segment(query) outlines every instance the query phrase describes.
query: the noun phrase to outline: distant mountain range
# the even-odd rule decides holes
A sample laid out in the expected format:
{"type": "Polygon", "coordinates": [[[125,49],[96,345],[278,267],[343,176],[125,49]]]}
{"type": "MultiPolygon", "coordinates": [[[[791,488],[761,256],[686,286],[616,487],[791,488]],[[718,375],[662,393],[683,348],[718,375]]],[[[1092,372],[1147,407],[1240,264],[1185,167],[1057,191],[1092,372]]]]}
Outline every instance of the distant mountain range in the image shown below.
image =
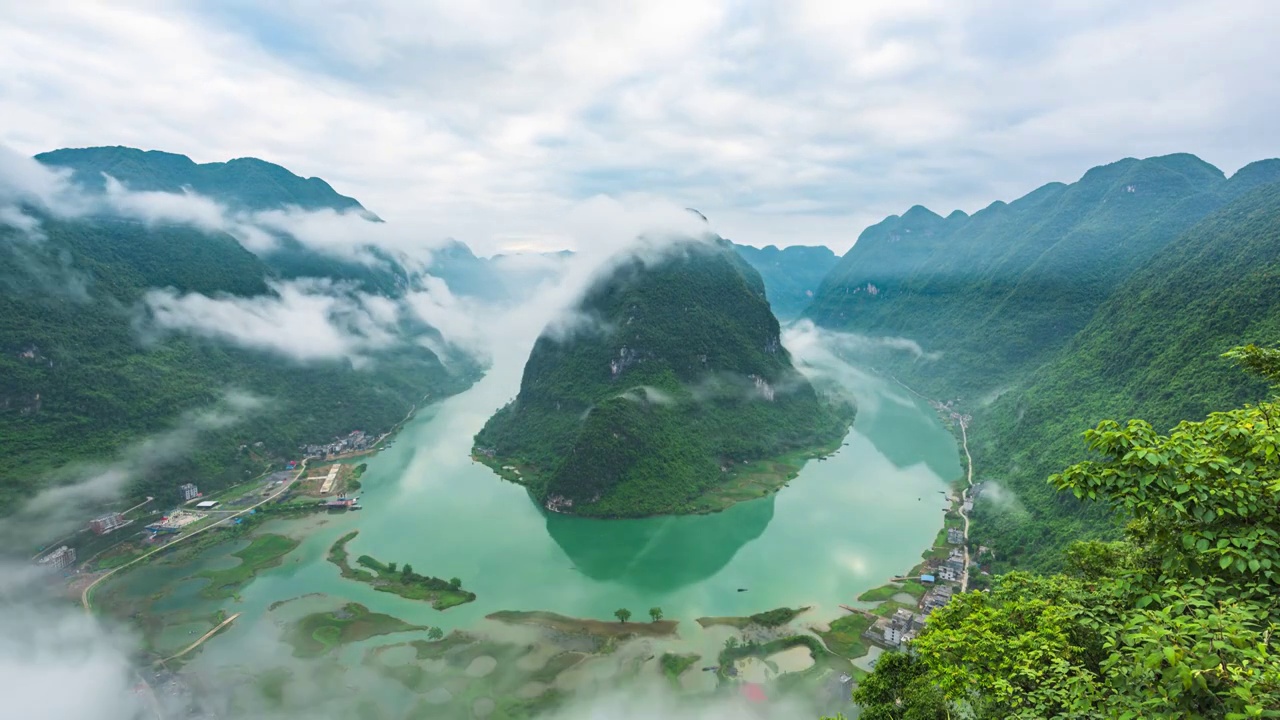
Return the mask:
{"type": "Polygon", "coordinates": [[[292,206],[307,210],[331,209],[338,211],[356,211],[375,219],[356,199],[339,194],[321,178],[303,178],[278,165],[251,157],[235,159],[225,162],[197,164],[185,155],[115,146],[53,150],[34,157],[46,166],[71,170],[74,181],[90,190],[104,191],[106,182],[105,176],[110,176],[134,191],[153,191],[173,193],[188,191],[214,199],[236,210],[271,210],[292,206]]]}
{"type": "Polygon", "coordinates": [[[1079,433],[1104,418],[1148,417],[1160,428],[1264,396],[1265,388],[1217,356],[1238,343],[1280,341],[1280,286],[1280,160],[1251,163],[1230,177],[1190,154],[1121,161],[1089,170],[1077,183],[1050,183],[1011,203],[998,202],[970,216],[958,211],[944,218],[920,206],[868,228],[824,280],[805,316],[822,326],[881,339],[883,349],[861,358],[935,398],[961,398],[960,406],[976,416],[970,434],[978,479],[996,480],[1005,489],[978,503],[974,537],[995,547],[1001,565],[1055,565],[1067,540],[1115,532],[1106,519],[1058,496],[1044,483],[1047,475],[1086,455],[1079,433]],[[926,354],[906,357],[892,337],[917,341],[926,354]]]}
{"type": "Polygon", "coordinates": [[[735,243],[734,248],[762,277],[770,304],[776,316],[781,320],[790,320],[799,316],[810,304],[823,279],[836,264],[839,259],[831,249],[825,246],[791,246],[781,249],[771,245],[760,248],[735,243]]]}

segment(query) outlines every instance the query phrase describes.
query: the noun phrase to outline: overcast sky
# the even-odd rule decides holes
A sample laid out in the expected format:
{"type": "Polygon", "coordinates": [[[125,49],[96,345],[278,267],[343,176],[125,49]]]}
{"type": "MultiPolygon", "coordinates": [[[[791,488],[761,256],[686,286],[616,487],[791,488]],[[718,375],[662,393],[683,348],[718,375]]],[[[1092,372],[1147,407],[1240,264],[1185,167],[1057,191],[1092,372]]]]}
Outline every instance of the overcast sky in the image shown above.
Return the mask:
{"type": "Polygon", "coordinates": [[[591,196],[653,196],[698,207],[726,237],[750,244],[827,244],[843,252],[865,225],[919,203],[942,213],[1012,199],[1048,181],[1074,181],[1089,167],[1126,157],[1191,151],[1229,172],[1254,159],[1280,155],[1280,14],[1272,0],[1176,1],[953,2],[946,0],[719,2],[708,0],[496,3],[369,0],[114,0],[102,2],[0,0],[0,141],[25,154],[61,147],[119,144],[183,153],[202,163],[254,155],[327,180],[388,220],[464,240],[479,252],[573,244],[561,220],[591,196]]]}

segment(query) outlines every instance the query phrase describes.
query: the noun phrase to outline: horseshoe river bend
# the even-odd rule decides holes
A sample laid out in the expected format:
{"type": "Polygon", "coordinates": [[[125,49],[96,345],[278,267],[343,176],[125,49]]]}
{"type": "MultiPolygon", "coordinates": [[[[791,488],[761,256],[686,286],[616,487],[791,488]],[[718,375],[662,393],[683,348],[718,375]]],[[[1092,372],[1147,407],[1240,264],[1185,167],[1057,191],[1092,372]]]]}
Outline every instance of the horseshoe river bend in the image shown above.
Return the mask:
{"type": "Polygon", "coordinates": [[[962,473],[955,440],[930,407],[898,386],[847,366],[840,375],[859,405],[856,421],[839,450],[823,461],[811,460],[785,489],[714,514],[623,520],[587,519],[546,512],[520,486],[504,481],[469,456],[473,435],[518,386],[518,372],[496,370],[461,394],[421,409],[380,453],[366,458],[358,512],[328,513],[262,522],[247,533],[185,553],[168,553],[110,578],[93,591],[98,610],[141,627],[153,659],[172,657],[232,614],[236,619],[189,654],[157,664],[152,686],[193,692],[215,687],[230,716],[312,713],[337,717],[518,717],[541,713],[571,713],[583,703],[626,701],[696,708],[699,703],[743,702],[742,685],[753,685],[756,703],[799,705],[796,712],[834,712],[847,703],[847,676],[858,674],[877,653],[853,631],[832,635],[830,622],[851,614],[840,606],[871,607],[855,598],[916,566],[943,526],[944,494],[962,473]],[[417,574],[459,579],[476,600],[443,610],[345,576],[330,558],[331,546],[354,531],[347,554],[412,565],[417,574]],[[287,551],[226,594],[209,593],[210,577],[250,562],[249,546],[263,536],[288,538],[287,551]],[[747,616],[777,608],[808,608],[781,625],[749,623],[747,616]],[[759,652],[723,656],[726,647],[767,647],[759,652]],[[650,623],[649,608],[660,608],[665,622],[650,623]],[[635,615],[627,624],[614,618],[621,607],[635,615]],[[540,611],[494,618],[499,611],[540,611]]]}

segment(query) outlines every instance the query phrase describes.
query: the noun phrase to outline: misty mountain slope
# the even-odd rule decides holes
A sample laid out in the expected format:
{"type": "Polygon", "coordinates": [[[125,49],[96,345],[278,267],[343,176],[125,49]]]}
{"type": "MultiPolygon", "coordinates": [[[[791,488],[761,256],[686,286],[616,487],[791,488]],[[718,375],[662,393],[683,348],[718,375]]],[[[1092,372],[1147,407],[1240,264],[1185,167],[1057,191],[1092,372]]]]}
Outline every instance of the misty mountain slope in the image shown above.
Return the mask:
{"type": "Polygon", "coordinates": [[[969,217],[957,212],[944,219],[920,207],[869,228],[826,278],[806,315],[822,326],[876,336],[903,336],[919,341],[927,350],[940,352],[943,360],[899,368],[907,380],[935,394],[977,395],[1015,381],[1050,356],[1088,322],[1094,310],[1133,271],[1184,230],[1265,176],[1267,171],[1240,173],[1228,181],[1217,169],[1190,155],[1172,155],[1141,160],[1127,159],[1090,170],[1076,184],[1048,184],[1011,203],[995,203],[969,217]]]}
{"type": "Polygon", "coordinates": [[[46,166],[69,169],[75,182],[89,189],[105,190],[104,174],[109,175],[135,191],[182,192],[187,189],[198,194],[214,198],[236,210],[266,210],[294,206],[306,210],[330,209],[340,211],[350,210],[367,212],[356,199],[338,194],[328,183],[319,178],[303,178],[278,165],[255,158],[239,158],[224,162],[197,164],[185,155],[116,146],[61,149],[39,154],[34,158],[46,166]]]}
{"type": "MultiPolygon", "coordinates": [[[[1268,395],[1265,384],[1218,356],[1242,343],[1273,344],[1280,341],[1280,182],[1252,183],[1252,189],[1208,217],[1167,246],[1126,281],[1103,303],[1087,326],[1032,376],[1027,389],[1001,397],[978,420],[969,434],[980,479],[998,479],[1018,503],[978,502],[973,537],[998,548],[998,558],[1007,565],[1046,565],[1055,562],[1057,551],[1069,541],[1112,529],[1107,519],[1052,490],[1045,478],[1088,454],[1080,434],[1101,420],[1141,417],[1163,432],[1180,421],[1201,419],[1212,410],[1263,400],[1268,395]]],[[[1280,180],[1280,161],[1251,167],[1245,177],[1280,180]]]]}
{"type": "Polygon", "coordinates": [[[539,501],[554,509],[593,516],[635,516],[714,509],[703,498],[736,474],[738,464],[839,442],[851,420],[852,410],[826,401],[794,368],[780,340],[778,323],[769,308],[761,276],[734,252],[727,240],[681,242],[658,258],[630,257],[593,284],[577,307],[579,326],[561,332],[550,326],[537,340],[525,368],[518,397],[491,418],[476,438],[477,451],[499,465],[513,463],[521,467],[521,479],[539,501]]]}
{"type": "MultiPolygon", "coordinates": [[[[339,194],[321,178],[303,178],[278,165],[255,158],[237,158],[226,162],[197,164],[184,155],[124,147],[97,147],[53,150],[34,157],[47,167],[72,170],[72,182],[92,196],[104,197],[108,192],[104,174],[112,177],[134,192],[194,193],[220,203],[232,214],[279,213],[260,233],[271,238],[274,245],[252,249],[280,279],[323,278],[353,282],[367,292],[396,297],[406,292],[413,274],[402,259],[360,236],[360,223],[352,223],[348,253],[339,256],[310,247],[289,231],[288,213],[332,211],[338,213],[355,213],[362,219],[380,223],[380,219],[353,198],[339,194]]],[[[504,282],[486,260],[476,258],[465,244],[452,240],[432,253],[429,271],[444,280],[454,294],[496,301],[509,299],[504,282]]]]}
{"type": "Polygon", "coordinates": [[[361,297],[321,284],[317,295],[281,297],[277,273],[228,234],[204,232],[185,225],[148,224],[106,217],[67,220],[40,214],[40,237],[0,223],[0,440],[7,461],[0,467],[0,508],[11,513],[21,497],[56,479],[57,469],[82,461],[109,461],[130,445],[170,429],[187,415],[220,404],[229,393],[261,400],[239,403],[237,417],[141,476],[132,490],[170,498],[180,478],[191,479],[211,490],[258,471],[270,459],[296,455],[301,443],[323,443],[356,429],[377,432],[390,428],[426,396],[437,397],[465,388],[477,372],[467,361],[456,360],[455,372],[448,372],[433,353],[406,338],[440,338],[420,322],[402,316],[394,329],[407,339],[368,347],[358,368],[350,356],[305,346],[333,341],[326,333],[288,324],[292,313],[309,303],[330,303],[330,322],[360,323],[361,297]],[[162,327],[154,313],[204,309],[225,315],[218,330],[256,340],[257,345],[228,342],[209,332],[191,334],[185,326],[162,327]],[[269,335],[298,338],[296,355],[311,358],[302,364],[269,349],[283,346],[269,335]],[[284,324],[252,326],[254,312],[264,318],[278,316],[284,324]],[[187,292],[210,299],[183,306],[187,292]]]}
{"type": "Polygon", "coordinates": [[[734,243],[734,248],[762,277],[770,305],[775,315],[783,321],[798,317],[810,303],[822,280],[838,261],[837,255],[825,246],[789,246],[781,249],[772,245],[761,248],[734,243]]]}

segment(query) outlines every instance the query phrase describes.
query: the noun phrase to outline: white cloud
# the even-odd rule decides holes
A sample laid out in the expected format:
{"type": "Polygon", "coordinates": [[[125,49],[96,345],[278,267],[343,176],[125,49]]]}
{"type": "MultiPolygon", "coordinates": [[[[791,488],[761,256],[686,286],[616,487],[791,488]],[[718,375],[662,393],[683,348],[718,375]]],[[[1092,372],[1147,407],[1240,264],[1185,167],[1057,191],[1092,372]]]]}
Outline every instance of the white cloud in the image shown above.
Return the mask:
{"type": "Polygon", "coordinates": [[[152,289],[144,298],[146,313],[144,328],[162,331],[180,331],[223,340],[248,348],[268,351],[302,362],[344,358],[358,365],[366,363],[371,352],[390,347],[399,342],[395,326],[399,313],[393,301],[353,291],[325,280],[310,279],[272,283],[273,295],[248,297],[230,296],[212,297],[197,293],[180,294],[171,289],[152,289]]]}
{"type": "Polygon", "coordinates": [[[318,2],[220,3],[186,1],[19,5],[0,24],[0,63],[11,70],[0,81],[1,140],[30,153],[55,147],[119,143],[186,153],[203,162],[253,154],[304,174],[324,177],[401,229],[414,222],[415,243],[457,236],[486,254],[533,239],[583,242],[565,229],[567,212],[585,197],[650,192],[715,216],[725,235],[754,244],[826,243],[841,250],[869,223],[920,202],[940,211],[978,208],[1127,155],[1191,151],[1232,170],[1280,147],[1280,87],[1269,81],[1279,68],[1270,43],[1280,32],[1280,17],[1266,0],[1240,0],[1228,12],[1201,2],[1046,2],[1032,7],[1012,2],[733,3],[687,0],[639,4],[318,2]]]}
{"type": "Polygon", "coordinates": [[[110,462],[73,464],[60,469],[54,478],[55,484],[27,499],[13,517],[7,518],[2,526],[3,536],[11,542],[20,537],[52,537],[83,525],[85,518],[105,503],[118,499],[130,483],[182,457],[194,448],[201,435],[236,424],[262,407],[262,399],[237,391],[229,391],[215,407],[186,413],[176,421],[171,429],[142,439],[125,447],[110,462]]]}
{"type": "Polygon", "coordinates": [[[4,691],[7,715],[38,720],[101,718],[105,720],[133,720],[142,710],[140,697],[131,692],[133,674],[127,653],[132,645],[131,639],[109,633],[97,619],[49,595],[41,577],[34,577],[32,566],[0,565],[0,690],[4,691]]]}

